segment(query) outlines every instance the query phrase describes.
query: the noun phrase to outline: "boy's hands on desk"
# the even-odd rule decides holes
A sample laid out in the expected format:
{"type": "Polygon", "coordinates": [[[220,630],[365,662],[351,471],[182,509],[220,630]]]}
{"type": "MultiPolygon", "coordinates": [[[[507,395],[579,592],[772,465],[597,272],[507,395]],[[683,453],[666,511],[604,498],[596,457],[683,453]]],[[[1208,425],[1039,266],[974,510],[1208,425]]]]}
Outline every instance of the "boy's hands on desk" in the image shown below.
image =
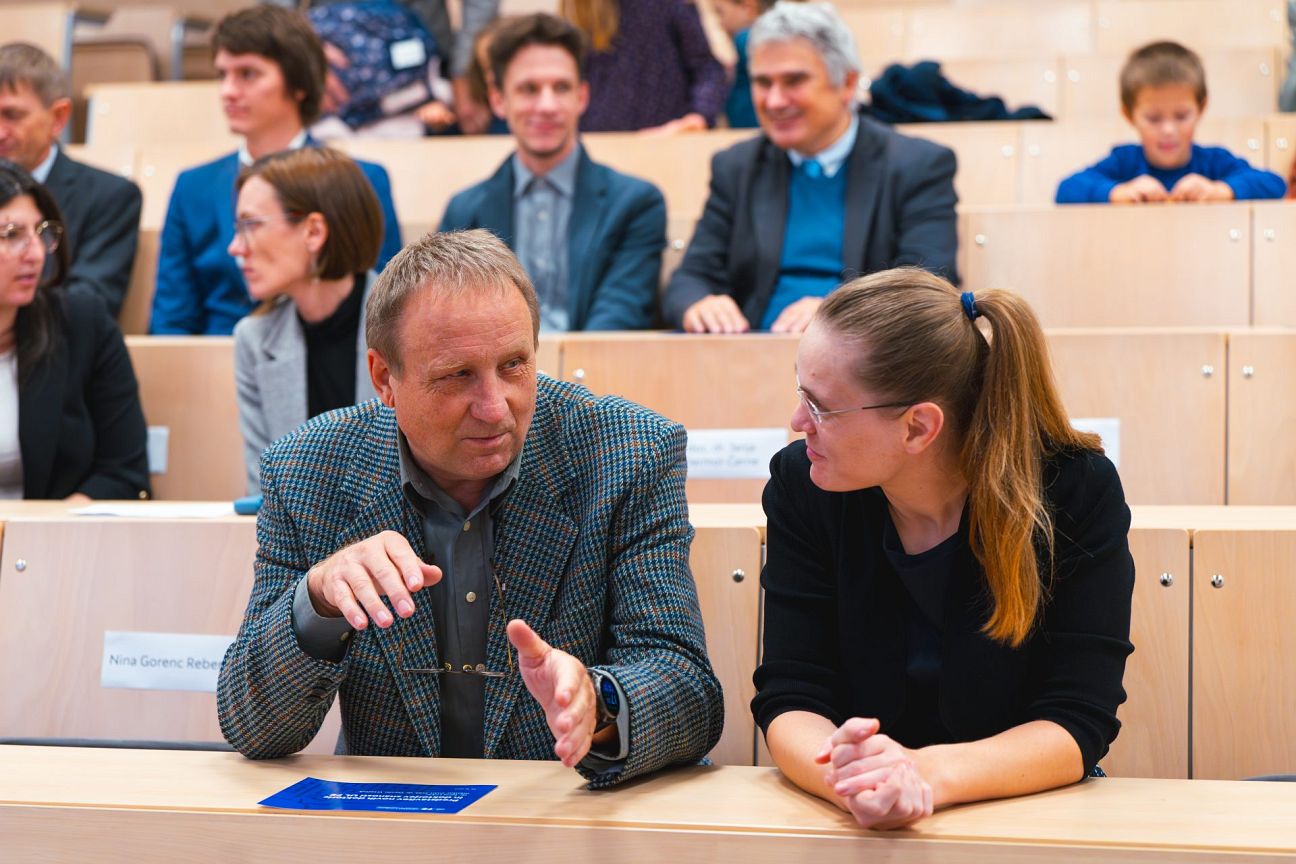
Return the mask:
{"type": "Polygon", "coordinates": [[[1141,203],[1162,202],[1168,200],[1170,194],[1160,182],[1149,175],[1142,175],[1129,181],[1119,184],[1113,188],[1109,194],[1109,202],[1114,203],[1141,203]]]}
{"type": "Polygon", "coordinates": [[[1186,175],[1177,182],[1169,194],[1172,201],[1202,202],[1221,201],[1230,201],[1234,199],[1233,189],[1227,184],[1221,181],[1212,181],[1201,175],[1195,173],[1186,175]]]}
{"type": "Polygon", "coordinates": [[[887,736],[879,733],[880,723],[874,718],[851,718],[841,725],[825,743],[815,758],[818,763],[830,766],[825,778],[829,785],[861,826],[879,829],[901,828],[928,816],[933,812],[933,793],[931,785],[919,774],[914,753],[887,736]]]}

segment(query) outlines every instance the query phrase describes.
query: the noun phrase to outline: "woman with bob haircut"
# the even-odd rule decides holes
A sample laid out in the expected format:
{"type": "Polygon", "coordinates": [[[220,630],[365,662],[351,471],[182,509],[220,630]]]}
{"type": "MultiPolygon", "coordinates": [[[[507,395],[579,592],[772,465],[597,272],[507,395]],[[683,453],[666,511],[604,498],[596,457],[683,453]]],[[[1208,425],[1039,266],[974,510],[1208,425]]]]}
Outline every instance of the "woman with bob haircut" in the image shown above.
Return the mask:
{"type": "Polygon", "coordinates": [[[84,502],[93,499],[141,499],[150,497],[146,429],[133,368],[120,331],[98,294],[65,291],[63,284],[70,266],[60,211],[49,191],[15,163],[0,160],[0,498],[61,499],[84,502]]]}
{"type": "Polygon", "coordinates": [[[790,425],[806,437],[775,455],[763,500],[768,519],[763,652],[752,708],[777,765],[796,785],[845,809],[866,827],[893,828],[914,823],[942,805],[1025,794],[1072,783],[1092,774],[1118,732],[1134,573],[1126,536],[1131,520],[1117,473],[1095,436],[1072,428],[1056,391],[1041,328],[1026,302],[1007,291],[958,292],[949,282],[919,269],[896,269],[853,280],[827,297],[801,340],[797,361],[799,403],[790,425]]]}
{"type": "Polygon", "coordinates": [[[261,305],[235,326],[235,373],[249,494],[260,493],[259,460],[264,449],[314,416],[374,397],[364,338],[364,305],[383,238],[383,216],[379,201],[360,167],[350,157],[326,148],[303,148],[264,156],[244,172],[237,181],[237,217],[229,254],[236,258],[251,297],[261,305]]]}

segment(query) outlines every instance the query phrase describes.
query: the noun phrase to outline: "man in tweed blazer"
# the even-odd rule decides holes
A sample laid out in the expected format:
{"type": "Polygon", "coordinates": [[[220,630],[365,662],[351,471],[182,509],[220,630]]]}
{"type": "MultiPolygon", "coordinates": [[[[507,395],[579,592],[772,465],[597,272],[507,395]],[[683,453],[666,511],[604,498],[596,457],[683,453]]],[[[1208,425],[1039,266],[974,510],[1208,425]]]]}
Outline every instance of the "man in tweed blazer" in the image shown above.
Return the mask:
{"type": "Polygon", "coordinates": [[[665,766],[699,760],[714,746],[723,725],[722,693],[708,661],[695,587],[690,572],[683,429],[644,408],[536,375],[537,305],[527,275],[501,242],[485,231],[430,235],[399,254],[372,288],[366,318],[371,373],[380,399],[320,416],[271,447],[263,458],[255,583],[243,624],[223,663],[218,686],[218,715],[227,741],[250,758],[272,758],[297,752],[316,735],[336,693],[341,695],[343,732],[339,753],[443,756],[446,738],[471,741],[472,756],[561,760],[603,786],[665,766]],[[427,537],[435,540],[436,501],[456,513],[450,540],[459,545],[485,520],[485,603],[461,591],[473,557],[457,544],[448,556],[428,556],[427,537]],[[482,614],[481,656],[473,656],[453,626],[465,627],[468,614],[482,614]],[[320,644],[320,625],[336,634],[320,644]],[[439,673],[447,663],[470,672],[439,673]]]}

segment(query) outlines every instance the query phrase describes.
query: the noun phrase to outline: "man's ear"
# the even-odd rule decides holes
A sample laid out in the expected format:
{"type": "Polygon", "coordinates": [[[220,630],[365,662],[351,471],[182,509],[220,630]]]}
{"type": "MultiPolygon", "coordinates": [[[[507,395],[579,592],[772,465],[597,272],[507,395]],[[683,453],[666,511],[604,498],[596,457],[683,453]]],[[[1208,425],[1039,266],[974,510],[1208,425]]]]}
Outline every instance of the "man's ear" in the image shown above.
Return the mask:
{"type": "Polygon", "coordinates": [[[395,396],[392,384],[393,372],[389,364],[376,349],[370,348],[367,353],[368,368],[372,383],[380,401],[389,408],[395,408],[395,396]]]}
{"type": "Polygon", "coordinates": [[[935,402],[921,402],[909,408],[904,418],[906,425],[903,445],[906,452],[915,455],[924,452],[937,441],[944,427],[944,418],[943,409],[935,402]]]}
{"type": "Polygon", "coordinates": [[[56,100],[50,105],[49,109],[52,115],[52,127],[51,132],[54,139],[59,139],[71,117],[72,103],[69,98],[64,97],[56,100]]]}
{"type": "Polygon", "coordinates": [[[488,87],[488,97],[492,113],[497,117],[501,119],[505,119],[505,101],[502,91],[497,87],[492,85],[488,87]]]}

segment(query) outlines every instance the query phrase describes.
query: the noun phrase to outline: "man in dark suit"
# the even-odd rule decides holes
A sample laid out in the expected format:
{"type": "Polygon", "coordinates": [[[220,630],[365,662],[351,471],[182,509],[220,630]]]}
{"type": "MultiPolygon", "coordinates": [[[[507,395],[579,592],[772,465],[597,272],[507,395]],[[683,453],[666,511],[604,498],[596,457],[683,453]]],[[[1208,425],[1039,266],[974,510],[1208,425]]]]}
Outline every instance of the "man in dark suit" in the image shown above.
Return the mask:
{"type": "Polygon", "coordinates": [[[503,25],[491,40],[492,100],[494,111],[507,120],[518,147],[492,177],[454,196],[442,218],[441,231],[483,227],[500,237],[515,252],[535,284],[541,302],[542,328],[553,331],[645,329],[653,325],[666,221],[664,197],[652,183],[624,175],[592,161],[579,143],[578,124],[588,102],[588,85],[583,79],[585,36],[566,21],[550,15],[534,13],[503,25]]]}
{"type": "Polygon", "coordinates": [[[917,265],[956,281],[955,157],[951,151],[933,143],[901,136],[857,113],[853,101],[860,70],[851,33],[828,4],[781,4],[761,17],[751,28],[748,44],[753,98],[763,134],[714,156],[709,199],[680,268],[672,276],[663,303],[667,323],[691,332],[741,332],[752,329],[800,333],[825,295],[848,277],[902,265],[917,265]]]}
{"type": "Polygon", "coordinates": [[[688,553],[692,535],[685,496],[684,428],[637,405],[537,374],[535,355],[540,323],[539,304],[525,272],[500,240],[484,230],[428,234],[401,251],[371,288],[366,317],[369,369],[378,398],[318,417],[271,445],[263,456],[255,579],[244,622],[222,665],[216,699],[223,734],[236,749],[254,759],[296,753],[315,736],[334,698],[340,696],[344,751],[354,754],[561,760],[601,787],[673,764],[697,762],[716,744],[723,725],[723,697],[709,660],[688,553]]]}
{"type": "Polygon", "coordinates": [[[69,290],[99,294],[114,316],[121,310],[136,252],[142,193],[132,181],[69,159],[57,143],[71,113],[70,89],[65,75],[54,60],[38,47],[24,43],[11,43],[0,47],[0,156],[21,165],[50,190],[62,214],[65,241],[73,258],[66,284],[69,290]]]}

